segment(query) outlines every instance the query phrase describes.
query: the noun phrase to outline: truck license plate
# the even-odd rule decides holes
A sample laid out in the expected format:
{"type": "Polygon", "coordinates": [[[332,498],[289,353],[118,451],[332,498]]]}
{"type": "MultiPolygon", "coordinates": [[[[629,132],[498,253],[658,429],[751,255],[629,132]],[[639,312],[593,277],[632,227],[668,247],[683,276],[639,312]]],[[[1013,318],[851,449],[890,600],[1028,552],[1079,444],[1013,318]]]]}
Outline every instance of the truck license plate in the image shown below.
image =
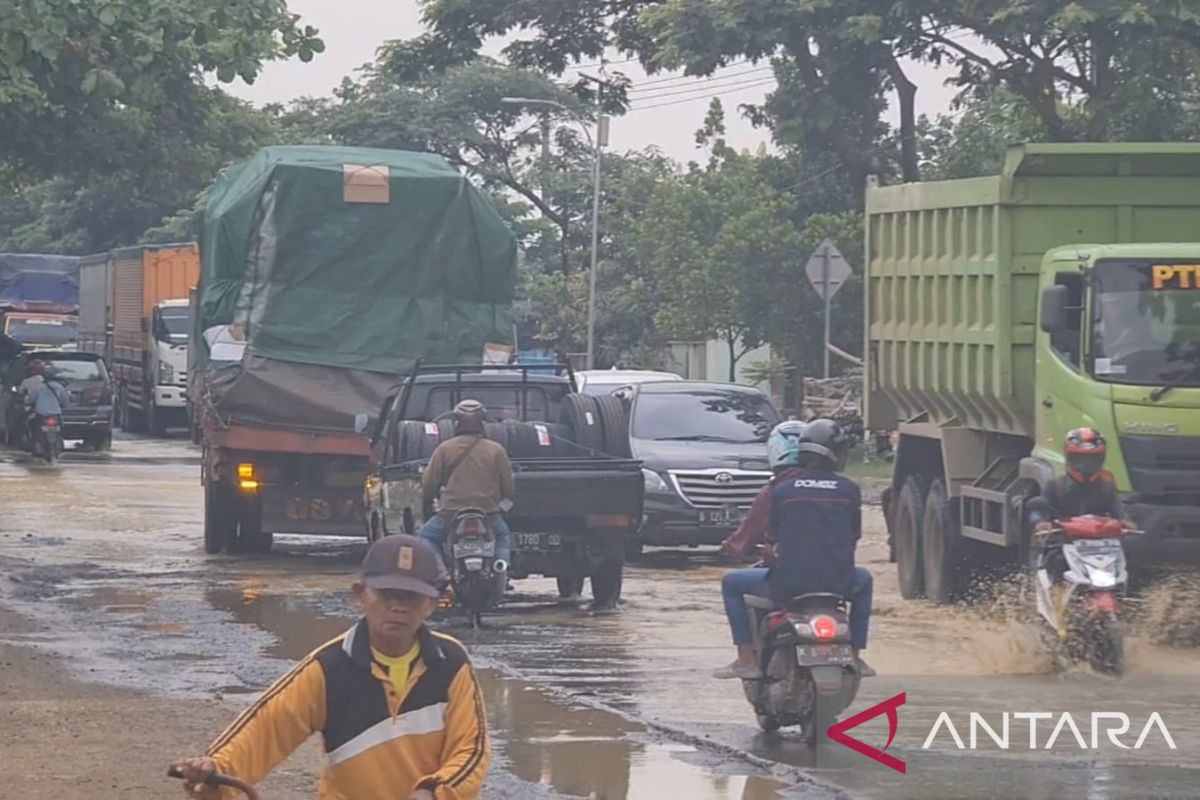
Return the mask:
{"type": "Polygon", "coordinates": [[[851,665],[855,662],[851,644],[818,644],[816,645],[797,645],[797,652],[799,666],[834,665],[851,665]]]}
{"type": "Polygon", "coordinates": [[[514,533],[516,547],[520,549],[547,552],[554,552],[560,550],[562,546],[561,534],[532,533],[514,533]]]}
{"type": "Polygon", "coordinates": [[[745,516],[741,509],[735,506],[727,506],[716,509],[702,509],[699,513],[699,521],[701,525],[722,526],[730,527],[739,525],[745,516]]]}

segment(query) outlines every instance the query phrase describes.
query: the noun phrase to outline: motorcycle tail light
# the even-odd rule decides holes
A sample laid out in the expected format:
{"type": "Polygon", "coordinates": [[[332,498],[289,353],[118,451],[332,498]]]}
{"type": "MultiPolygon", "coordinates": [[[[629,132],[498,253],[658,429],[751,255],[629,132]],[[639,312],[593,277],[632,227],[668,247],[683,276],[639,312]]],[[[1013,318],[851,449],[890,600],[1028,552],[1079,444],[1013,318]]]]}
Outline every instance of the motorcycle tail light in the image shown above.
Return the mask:
{"type": "Polygon", "coordinates": [[[46,420],[46,427],[54,427],[58,426],[59,422],[58,418],[52,417],[48,417],[46,420]]]}
{"type": "Polygon", "coordinates": [[[838,625],[836,620],[829,616],[822,615],[814,617],[810,620],[810,626],[817,639],[822,640],[829,640],[835,638],[837,634],[838,625]]]}
{"type": "Polygon", "coordinates": [[[459,534],[480,536],[485,533],[485,528],[482,520],[477,518],[469,518],[461,521],[458,527],[459,534]]]}

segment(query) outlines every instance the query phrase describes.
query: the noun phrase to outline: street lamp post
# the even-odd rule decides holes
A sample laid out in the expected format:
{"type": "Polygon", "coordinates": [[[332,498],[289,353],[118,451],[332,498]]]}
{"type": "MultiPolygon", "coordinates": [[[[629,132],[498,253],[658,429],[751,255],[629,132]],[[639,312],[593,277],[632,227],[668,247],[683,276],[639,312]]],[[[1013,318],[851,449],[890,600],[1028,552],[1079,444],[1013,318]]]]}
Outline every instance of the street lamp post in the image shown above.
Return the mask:
{"type": "Polygon", "coordinates": [[[593,186],[591,232],[591,244],[587,320],[587,369],[595,369],[595,332],[596,310],[599,214],[601,179],[601,150],[605,137],[605,117],[597,112],[595,137],[589,129],[588,120],[570,108],[556,101],[551,100],[519,97],[506,97],[501,99],[502,104],[550,107],[563,112],[579,123],[593,153],[592,178],[593,186]]]}

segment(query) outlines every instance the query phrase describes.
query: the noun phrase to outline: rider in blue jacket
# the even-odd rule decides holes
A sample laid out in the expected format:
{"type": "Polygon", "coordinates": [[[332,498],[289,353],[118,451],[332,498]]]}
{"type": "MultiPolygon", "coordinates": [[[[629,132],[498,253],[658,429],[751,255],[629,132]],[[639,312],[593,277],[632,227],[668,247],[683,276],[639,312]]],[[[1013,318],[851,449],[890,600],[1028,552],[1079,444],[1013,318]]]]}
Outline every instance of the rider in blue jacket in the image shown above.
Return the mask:
{"type": "MultiPolygon", "coordinates": [[[[798,438],[773,435],[768,445],[773,465],[793,463],[804,471],[787,473],[787,480],[775,480],[770,489],[769,539],[773,542],[774,565],[727,572],[722,585],[726,613],[738,655],[733,663],[714,672],[714,677],[752,679],[762,677],[755,659],[750,616],[743,599],[748,594],[770,598],[780,604],[801,593],[832,592],[851,600],[850,621],[853,645],[857,655],[866,647],[873,582],[870,572],[855,565],[854,554],[861,531],[861,495],[858,485],[839,472],[851,442],[839,425],[831,420],[816,420],[807,424],[798,438]]],[[[864,677],[875,673],[859,656],[859,665],[864,677]]]]}

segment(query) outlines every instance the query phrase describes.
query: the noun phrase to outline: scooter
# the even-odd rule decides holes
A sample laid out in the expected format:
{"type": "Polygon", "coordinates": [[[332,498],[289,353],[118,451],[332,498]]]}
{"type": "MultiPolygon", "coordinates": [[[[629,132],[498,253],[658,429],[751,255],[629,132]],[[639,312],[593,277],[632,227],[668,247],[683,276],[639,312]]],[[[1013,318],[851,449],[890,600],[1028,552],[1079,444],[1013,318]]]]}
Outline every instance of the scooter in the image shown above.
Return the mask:
{"type": "Polygon", "coordinates": [[[447,563],[450,567],[450,578],[454,602],[466,610],[475,629],[481,626],[483,612],[497,603],[503,590],[503,581],[509,565],[503,560],[496,557],[496,541],[495,532],[487,514],[479,509],[465,509],[457,512],[450,523],[446,547],[447,563]]]}
{"type": "MultiPolygon", "coordinates": [[[[205,782],[205,786],[215,789],[225,787],[233,788],[245,794],[248,800],[261,800],[261,796],[253,787],[239,779],[217,773],[213,773],[205,782]]],[[[183,774],[177,767],[173,766],[168,769],[168,777],[179,779],[183,780],[183,774]]]]}
{"type": "Polygon", "coordinates": [[[61,433],[61,419],[58,415],[37,416],[31,416],[33,423],[33,437],[31,443],[31,451],[34,456],[40,456],[49,464],[54,465],[63,450],[63,443],[61,433]]]}
{"type": "Polygon", "coordinates": [[[815,593],[796,596],[781,609],[768,599],[747,595],[745,599],[750,612],[755,634],[754,646],[763,678],[743,681],[744,694],[755,710],[760,727],[767,733],[786,726],[800,726],[804,741],[811,746],[825,744],[829,727],[835,723],[838,715],[854,701],[861,681],[858,664],[851,642],[847,600],[837,594],[815,593]]]}
{"type": "Polygon", "coordinates": [[[1126,591],[1128,579],[1123,539],[1136,534],[1117,519],[1087,515],[1057,521],[1053,529],[1036,535],[1042,539],[1036,567],[1035,584],[1037,611],[1049,626],[1049,633],[1059,653],[1071,661],[1086,661],[1098,672],[1119,676],[1123,668],[1124,652],[1121,619],[1121,597],[1126,591]]]}

